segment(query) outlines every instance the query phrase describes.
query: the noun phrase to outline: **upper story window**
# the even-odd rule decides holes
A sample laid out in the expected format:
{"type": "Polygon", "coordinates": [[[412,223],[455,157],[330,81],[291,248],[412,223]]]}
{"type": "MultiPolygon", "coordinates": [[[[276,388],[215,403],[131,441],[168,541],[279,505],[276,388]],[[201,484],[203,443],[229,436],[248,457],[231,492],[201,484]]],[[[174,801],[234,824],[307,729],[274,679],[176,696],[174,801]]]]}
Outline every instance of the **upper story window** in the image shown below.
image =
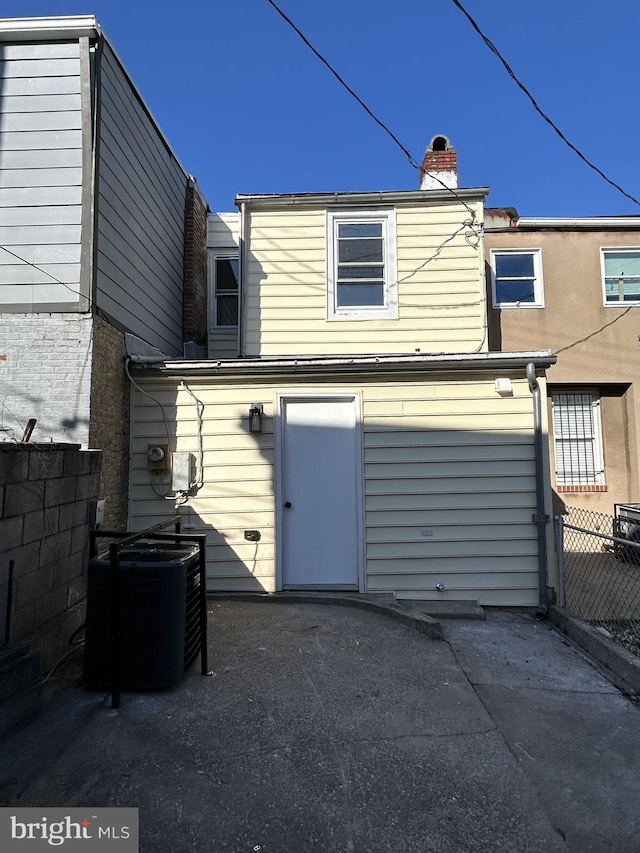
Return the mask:
{"type": "Polygon", "coordinates": [[[329,212],[327,229],[328,263],[328,319],[397,318],[396,245],[395,211],[384,211],[329,212]]]}
{"type": "Polygon", "coordinates": [[[519,250],[491,250],[493,301],[494,307],[544,307],[541,253],[541,249],[519,250]]]}
{"type": "Polygon", "coordinates": [[[239,261],[237,254],[226,252],[210,252],[209,261],[212,301],[212,327],[234,329],[238,324],[238,283],[239,261]]]}
{"type": "Polygon", "coordinates": [[[640,249],[617,249],[601,249],[601,259],[605,304],[634,303],[640,304],[640,249]]]}

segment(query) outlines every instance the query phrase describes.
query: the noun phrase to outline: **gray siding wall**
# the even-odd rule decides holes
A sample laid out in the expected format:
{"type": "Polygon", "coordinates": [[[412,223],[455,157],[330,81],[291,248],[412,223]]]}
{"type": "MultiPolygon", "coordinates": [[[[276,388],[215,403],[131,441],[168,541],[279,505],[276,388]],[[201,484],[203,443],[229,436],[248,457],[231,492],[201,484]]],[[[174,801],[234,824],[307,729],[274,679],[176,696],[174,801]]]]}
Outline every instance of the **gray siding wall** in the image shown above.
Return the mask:
{"type": "Polygon", "coordinates": [[[81,271],[82,151],[81,68],[79,42],[0,45],[0,244],[23,259],[39,266],[45,273],[35,269],[0,248],[0,311],[67,310],[77,305],[81,271]],[[45,271],[64,283],[58,285],[45,271]]]}
{"type": "Polygon", "coordinates": [[[137,97],[111,49],[105,44],[101,65],[101,118],[99,148],[97,273],[97,303],[118,325],[132,332],[169,355],[182,354],[181,310],[182,301],[185,205],[187,177],[169,150],[137,97]]]}

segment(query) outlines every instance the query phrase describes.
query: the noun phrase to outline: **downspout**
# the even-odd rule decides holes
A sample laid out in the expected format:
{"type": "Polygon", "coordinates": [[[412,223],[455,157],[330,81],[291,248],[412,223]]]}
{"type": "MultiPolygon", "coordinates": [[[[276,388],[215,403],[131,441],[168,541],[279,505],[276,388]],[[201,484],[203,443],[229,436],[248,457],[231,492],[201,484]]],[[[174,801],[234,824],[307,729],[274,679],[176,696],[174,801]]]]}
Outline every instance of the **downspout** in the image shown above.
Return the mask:
{"type": "Polygon", "coordinates": [[[546,615],[548,607],[547,586],[547,559],[546,528],[549,518],[545,513],[544,478],[544,466],[542,432],[542,412],[541,391],[536,376],[535,364],[531,361],[526,367],[526,375],[533,398],[534,420],[535,464],[536,486],[536,513],[532,518],[537,525],[538,553],[538,580],[539,598],[537,615],[542,617],[546,615]]]}
{"type": "Polygon", "coordinates": [[[239,280],[238,285],[238,358],[244,358],[244,302],[246,262],[245,255],[246,227],[246,219],[245,202],[241,202],[240,207],[240,222],[238,276],[239,280]]]}

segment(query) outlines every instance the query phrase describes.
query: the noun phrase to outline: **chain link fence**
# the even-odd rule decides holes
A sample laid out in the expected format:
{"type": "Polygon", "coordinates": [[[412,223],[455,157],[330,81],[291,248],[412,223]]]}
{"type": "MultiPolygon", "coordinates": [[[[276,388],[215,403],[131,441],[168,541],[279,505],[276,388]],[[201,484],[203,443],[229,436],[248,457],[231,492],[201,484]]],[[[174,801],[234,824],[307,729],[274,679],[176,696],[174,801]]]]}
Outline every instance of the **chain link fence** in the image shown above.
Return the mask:
{"type": "Polygon", "coordinates": [[[624,517],[604,514],[576,508],[569,508],[563,516],[556,519],[557,546],[560,571],[560,602],[570,614],[607,632],[613,639],[635,655],[640,655],[640,518],[636,523],[624,517]]]}

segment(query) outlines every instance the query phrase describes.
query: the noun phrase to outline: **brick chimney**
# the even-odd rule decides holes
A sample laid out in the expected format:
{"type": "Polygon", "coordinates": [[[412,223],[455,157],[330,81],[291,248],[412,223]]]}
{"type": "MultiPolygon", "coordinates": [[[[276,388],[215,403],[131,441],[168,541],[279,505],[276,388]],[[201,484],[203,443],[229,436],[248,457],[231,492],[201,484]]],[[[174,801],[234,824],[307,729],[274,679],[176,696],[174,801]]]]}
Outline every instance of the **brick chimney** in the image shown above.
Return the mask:
{"type": "Polygon", "coordinates": [[[457,154],[447,137],[443,135],[435,135],[431,141],[425,152],[421,172],[420,190],[441,189],[443,184],[448,188],[458,188],[457,154]]]}

